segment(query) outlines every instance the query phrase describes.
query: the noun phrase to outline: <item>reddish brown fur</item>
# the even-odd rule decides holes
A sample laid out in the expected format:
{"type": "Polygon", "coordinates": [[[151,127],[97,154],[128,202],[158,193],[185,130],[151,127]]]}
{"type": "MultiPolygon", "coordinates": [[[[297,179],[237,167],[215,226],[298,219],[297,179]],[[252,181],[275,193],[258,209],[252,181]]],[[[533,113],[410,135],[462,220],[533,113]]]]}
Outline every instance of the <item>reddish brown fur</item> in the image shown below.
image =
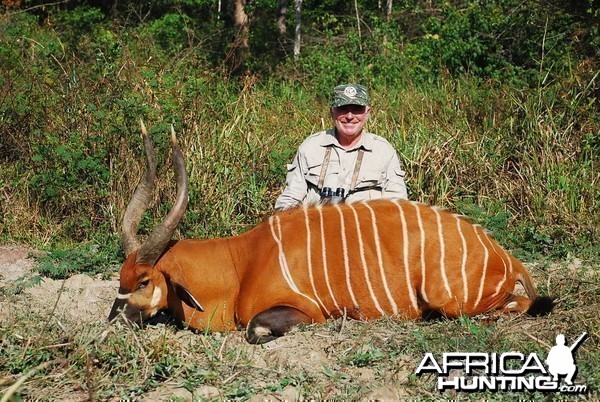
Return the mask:
{"type": "MultiPolygon", "coordinates": [[[[343,315],[357,319],[372,319],[383,315],[376,307],[366,284],[353,208],[359,216],[365,259],[369,267],[368,274],[376,297],[386,314],[393,314],[392,304],[384,292],[384,281],[379,271],[370,208],[375,212],[386,281],[401,317],[411,319],[419,318],[425,310],[438,310],[450,318],[462,314],[473,315],[502,308],[513,299],[514,283],[522,276],[530,298],[536,298],[530,278],[518,261],[512,257],[513,273],[508,273],[509,255],[480,229],[463,219],[459,221],[469,250],[467,263],[468,303],[462,303],[464,293],[461,273],[462,245],[456,226],[456,216],[440,210],[444,236],[446,273],[451,295],[445,290],[440,263],[441,250],[435,213],[433,207],[407,202],[378,201],[367,204],[342,205],[339,210],[335,206],[313,207],[306,209],[311,231],[311,255],[316,293],[312,291],[308,266],[306,222],[304,208],[279,213],[274,216],[281,221],[282,247],[293,280],[299,290],[315,301],[320,297],[324,307],[292,291],[284,276],[279,260],[279,251],[268,220],[245,234],[225,239],[203,240],[181,240],[171,245],[153,268],[125,265],[121,275],[121,284],[124,292],[133,292],[140,277],[153,272],[159,284],[167,296],[158,306],[169,310],[192,328],[220,331],[247,325],[254,316],[275,306],[290,306],[302,312],[313,322],[323,322],[328,318],[343,315]],[[404,211],[409,243],[407,257],[414,296],[418,301],[418,310],[413,307],[405,278],[402,226],[397,205],[404,211]],[[425,288],[429,303],[424,302],[421,290],[420,233],[415,206],[420,209],[425,235],[426,277],[425,288]],[[354,305],[347,285],[342,243],[340,210],[344,219],[351,284],[358,306],[354,305]],[[192,293],[205,309],[201,312],[189,306],[176,296],[171,285],[182,286],[192,293]],[[320,216],[323,217],[329,281],[338,304],[338,309],[329,293],[322,263],[322,240],[320,232],[320,216]],[[489,259],[481,299],[475,307],[482,275],[484,251],[475,231],[489,250],[489,259]],[[496,294],[495,288],[507,272],[502,289],[496,294]]],[[[532,301],[520,299],[520,304],[512,310],[526,311],[532,301]]]]}

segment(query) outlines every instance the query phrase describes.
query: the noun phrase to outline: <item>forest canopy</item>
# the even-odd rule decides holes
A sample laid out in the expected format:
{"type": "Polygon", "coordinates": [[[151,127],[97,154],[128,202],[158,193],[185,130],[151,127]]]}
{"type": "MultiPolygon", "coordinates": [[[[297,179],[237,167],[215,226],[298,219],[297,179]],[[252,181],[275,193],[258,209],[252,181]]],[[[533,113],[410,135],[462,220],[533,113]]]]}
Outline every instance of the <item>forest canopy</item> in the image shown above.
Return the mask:
{"type": "Polygon", "coordinates": [[[154,57],[170,58],[183,56],[200,58],[209,66],[230,73],[256,72],[261,74],[298,75],[292,78],[326,80],[330,75],[334,82],[355,77],[390,84],[403,78],[419,81],[434,80],[444,73],[453,75],[468,73],[485,79],[510,80],[536,85],[541,65],[552,66],[552,74],[558,74],[598,56],[598,1],[527,0],[455,1],[411,0],[405,1],[343,0],[219,0],[131,1],[123,0],[77,1],[73,0],[53,2],[5,0],[3,4],[8,17],[36,17],[39,24],[53,28],[64,46],[82,57],[94,57],[98,54],[84,54],[89,48],[80,45],[81,41],[92,40],[96,42],[96,51],[108,57],[122,49],[121,43],[131,36],[157,44],[154,57]],[[293,69],[288,62],[295,58],[293,69]]]}

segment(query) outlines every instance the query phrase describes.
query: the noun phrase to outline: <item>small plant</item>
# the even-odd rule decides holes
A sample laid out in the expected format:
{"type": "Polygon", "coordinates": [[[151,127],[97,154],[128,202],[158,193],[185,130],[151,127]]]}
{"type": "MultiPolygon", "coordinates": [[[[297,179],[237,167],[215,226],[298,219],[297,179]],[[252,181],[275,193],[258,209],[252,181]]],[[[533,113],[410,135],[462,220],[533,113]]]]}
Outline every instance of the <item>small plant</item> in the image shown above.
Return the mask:
{"type": "Polygon", "coordinates": [[[101,249],[99,245],[94,243],[86,243],[72,249],[57,249],[47,254],[43,254],[35,257],[38,263],[37,270],[40,275],[55,279],[65,279],[74,274],[79,273],[85,273],[89,275],[100,275],[104,278],[108,278],[120,268],[122,261],[119,250],[114,247],[109,247],[106,249],[101,249]]]}
{"type": "Polygon", "coordinates": [[[383,359],[385,355],[380,349],[372,345],[363,345],[360,349],[355,351],[348,359],[348,363],[352,366],[359,367],[366,367],[371,366],[375,363],[383,359]]]}
{"type": "Polygon", "coordinates": [[[41,276],[36,274],[28,273],[22,277],[18,278],[15,282],[12,289],[12,294],[20,294],[23,290],[40,284],[41,282],[41,276]]]}

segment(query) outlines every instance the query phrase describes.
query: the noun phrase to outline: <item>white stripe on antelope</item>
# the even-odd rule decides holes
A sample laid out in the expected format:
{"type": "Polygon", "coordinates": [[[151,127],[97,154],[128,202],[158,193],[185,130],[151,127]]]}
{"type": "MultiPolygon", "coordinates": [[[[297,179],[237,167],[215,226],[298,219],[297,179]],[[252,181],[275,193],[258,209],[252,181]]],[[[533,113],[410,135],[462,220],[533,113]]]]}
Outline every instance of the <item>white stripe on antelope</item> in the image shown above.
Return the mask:
{"type": "Polygon", "coordinates": [[[386,200],[350,204],[311,206],[279,212],[242,235],[208,240],[191,239],[172,241],[171,237],[186,210],[188,186],[183,157],[172,129],[173,162],[177,184],[177,194],[174,206],[165,219],[143,243],[138,240],[137,232],[141,217],[150,202],[156,171],[156,161],[152,144],[142,124],[142,134],[147,158],[146,171],[129,204],[123,219],[124,246],[127,258],[121,270],[120,288],[109,317],[113,319],[122,313],[129,320],[140,322],[165,309],[193,329],[221,331],[247,326],[246,335],[250,342],[265,342],[282,335],[299,323],[324,322],[327,318],[346,315],[350,318],[366,320],[388,315],[403,319],[416,319],[432,313],[453,317],[491,312],[527,312],[535,315],[549,312],[552,307],[551,299],[537,296],[530,276],[520,262],[503,249],[479,227],[458,216],[438,208],[410,201],[386,200]],[[528,297],[514,295],[516,281],[522,282],[528,297]]]}

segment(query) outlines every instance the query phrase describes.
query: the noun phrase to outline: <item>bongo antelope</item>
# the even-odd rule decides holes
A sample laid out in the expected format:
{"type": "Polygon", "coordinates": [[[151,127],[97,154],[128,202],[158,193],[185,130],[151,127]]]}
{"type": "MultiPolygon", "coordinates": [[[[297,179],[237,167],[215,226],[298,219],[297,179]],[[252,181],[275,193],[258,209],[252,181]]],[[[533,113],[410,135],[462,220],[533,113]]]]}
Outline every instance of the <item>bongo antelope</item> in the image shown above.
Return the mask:
{"type": "Polygon", "coordinates": [[[450,318],[489,312],[527,312],[534,315],[550,312],[553,303],[548,297],[538,297],[530,275],[519,261],[502,248],[481,227],[445,210],[411,201],[385,200],[347,204],[304,206],[276,213],[244,234],[227,238],[170,240],[187,207],[188,183],[183,156],[173,130],[171,136],[174,169],[177,183],[176,203],[163,222],[141,244],[136,235],[141,218],[150,201],[156,172],[156,160],[152,143],[142,122],[142,135],[146,156],[146,171],[131,199],[122,221],[126,259],[120,274],[120,288],[109,316],[111,320],[122,312],[127,319],[140,323],[164,309],[191,328],[199,330],[224,331],[245,327],[248,341],[254,343],[266,342],[284,334],[298,323],[321,323],[328,319],[343,316],[359,320],[367,320],[389,315],[402,319],[417,319],[434,312],[450,318]],[[514,295],[516,281],[523,284],[527,297],[514,295]]]}

